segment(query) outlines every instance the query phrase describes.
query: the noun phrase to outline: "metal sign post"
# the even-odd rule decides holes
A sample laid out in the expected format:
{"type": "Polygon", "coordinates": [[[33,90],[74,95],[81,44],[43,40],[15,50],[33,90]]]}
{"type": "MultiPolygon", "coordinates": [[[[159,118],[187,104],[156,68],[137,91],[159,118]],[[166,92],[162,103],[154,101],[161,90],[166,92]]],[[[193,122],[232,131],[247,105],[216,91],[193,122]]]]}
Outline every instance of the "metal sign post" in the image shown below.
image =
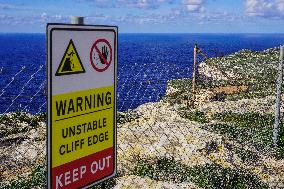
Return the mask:
{"type": "Polygon", "coordinates": [[[57,189],[64,189],[87,188],[114,176],[116,172],[116,81],[117,75],[116,71],[117,65],[117,26],[74,25],[77,24],[83,24],[83,18],[77,18],[70,24],[48,24],[46,28],[47,36],[47,60],[48,94],[48,184],[48,188],[57,189]]]}
{"type": "Polygon", "coordinates": [[[274,147],[277,147],[278,145],[279,132],[280,128],[279,126],[280,122],[280,116],[281,98],[281,92],[283,77],[283,62],[284,50],[284,46],[281,46],[280,49],[280,57],[278,71],[277,88],[276,99],[275,116],[275,122],[273,130],[273,141],[274,147]]]}
{"type": "Polygon", "coordinates": [[[74,16],[72,16],[71,19],[71,24],[84,25],[84,17],[74,16]]]}

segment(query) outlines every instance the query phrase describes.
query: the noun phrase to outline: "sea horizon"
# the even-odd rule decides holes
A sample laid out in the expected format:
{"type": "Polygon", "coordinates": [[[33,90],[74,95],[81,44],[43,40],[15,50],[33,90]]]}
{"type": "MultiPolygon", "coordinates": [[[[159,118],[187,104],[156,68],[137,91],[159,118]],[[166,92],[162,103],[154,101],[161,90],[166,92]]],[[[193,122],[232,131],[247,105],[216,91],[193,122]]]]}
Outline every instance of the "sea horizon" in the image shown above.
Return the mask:
{"type": "MultiPolygon", "coordinates": [[[[245,34],[249,34],[266,35],[271,35],[275,34],[280,35],[284,35],[284,31],[283,33],[271,32],[264,33],[252,32],[218,32],[206,32],[202,33],[186,32],[119,32],[118,34],[152,34],[191,34],[198,35],[209,34],[224,35],[245,34]]],[[[0,32],[0,36],[2,34],[37,34],[44,35],[47,33],[43,32],[0,32]]]]}
{"type": "MultiPolygon", "coordinates": [[[[277,47],[284,44],[284,34],[263,34],[243,33],[235,34],[205,33],[201,34],[195,33],[119,33],[118,46],[118,107],[119,111],[123,111],[135,108],[140,105],[149,102],[159,101],[164,95],[166,91],[167,83],[170,80],[184,78],[191,78],[193,69],[193,48],[196,43],[208,57],[212,57],[225,56],[236,52],[243,49],[249,49],[255,51],[261,51],[270,48],[277,47]]],[[[2,58],[0,62],[1,76],[3,81],[0,85],[0,89],[5,91],[0,98],[2,105],[2,111],[5,111],[8,107],[11,111],[19,109],[19,106],[24,107],[28,104],[31,112],[37,112],[39,108],[45,101],[43,85],[46,75],[45,70],[46,54],[46,38],[44,33],[0,33],[0,43],[5,45],[0,46],[0,55],[2,58]],[[43,66],[27,87],[25,84],[34,73],[38,70],[40,66],[43,66]],[[17,98],[14,105],[9,107],[14,98],[22,91],[18,86],[24,87],[21,97],[17,98]],[[33,102],[29,103],[30,97],[36,95],[33,102]],[[5,87],[11,80],[15,77],[11,85],[5,87]],[[25,70],[16,76],[23,66],[25,70]]],[[[198,64],[204,60],[202,56],[198,56],[198,64]]]]}

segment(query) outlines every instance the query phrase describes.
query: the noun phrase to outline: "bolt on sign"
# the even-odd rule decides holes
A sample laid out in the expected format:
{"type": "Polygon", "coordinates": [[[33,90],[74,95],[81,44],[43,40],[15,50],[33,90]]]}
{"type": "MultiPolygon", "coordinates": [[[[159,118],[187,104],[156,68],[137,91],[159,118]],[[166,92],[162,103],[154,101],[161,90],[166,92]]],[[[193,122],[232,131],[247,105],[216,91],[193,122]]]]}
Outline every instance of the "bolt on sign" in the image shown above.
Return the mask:
{"type": "Polygon", "coordinates": [[[48,24],[46,29],[47,31],[47,65],[48,87],[48,178],[48,188],[57,189],[87,188],[109,178],[113,177],[116,172],[116,77],[117,55],[117,27],[113,26],[74,25],[62,24],[48,24]]]}

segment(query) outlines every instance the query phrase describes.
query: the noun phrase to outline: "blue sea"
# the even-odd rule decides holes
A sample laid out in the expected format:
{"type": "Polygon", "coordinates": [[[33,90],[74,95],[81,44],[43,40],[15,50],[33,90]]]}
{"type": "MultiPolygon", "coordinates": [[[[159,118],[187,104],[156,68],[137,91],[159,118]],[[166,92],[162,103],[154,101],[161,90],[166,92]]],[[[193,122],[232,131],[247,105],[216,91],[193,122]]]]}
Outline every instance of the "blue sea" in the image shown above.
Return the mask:
{"type": "MultiPolygon", "coordinates": [[[[172,79],[183,78],[192,76],[193,54],[193,49],[195,42],[210,57],[226,55],[243,49],[262,50],[273,47],[279,46],[284,44],[284,34],[119,34],[118,65],[118,110],[123,111],[134,108],[144,103],[149,102],[158,101],[165,93],[167,81],[172,79]]],[[[46,72],[45,61],[46,59],[45,34],[0,34],[0,76],[1,80],[0,85],[0,102],[1,106],[0,113],[21,110],[28,111],[32,113],[42,112],[46,110],[45,98],[46,72]]],[[[203,57],[199,57],[199,63],[203,57]]]]}

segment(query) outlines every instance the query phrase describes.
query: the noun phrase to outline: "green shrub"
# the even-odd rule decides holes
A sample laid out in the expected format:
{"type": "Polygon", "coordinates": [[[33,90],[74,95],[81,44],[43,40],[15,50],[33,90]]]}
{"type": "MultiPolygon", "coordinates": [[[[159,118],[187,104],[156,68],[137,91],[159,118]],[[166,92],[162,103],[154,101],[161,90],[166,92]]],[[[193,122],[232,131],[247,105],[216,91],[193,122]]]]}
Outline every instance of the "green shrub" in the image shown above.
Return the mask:
{"type": "Polygon", "coordinates": [[[236,139],[240,142],[251,142],[256,144],[258,143],[263,145],[268,146],[272,144],[272,126],[274,122],[274,119],[272,115],[262,115],[258,113],[252,112],[244,113],[242,114],[230,112],[226,112],[224,113],[220,113],[214,114],[212,119],[217,120],[224,123],[220,123],[204,126],[204,129],[210,130],[224,135],[232,139],[236,139]]]}
{"type": "Polygon", "coordinates": [[[0,184],[1,188],[6,189],[21,189],[40,188],[46,188],[46,176],[47,172],[46,171],[46,167],[42,165],[37,166],[35,169],[31,174],[26,177],[20,177],[17,179],[16,179],[8,184],[0,184]]]}
{"type": "MultiPolygon", "coordinates": [[[[267,149],[273,146],[272,137],[272,126],[274,123],[274,116],[270,114],[266,115],[262,115],[258,113],[250,112],[242,114],[230,112],[226,112],[224,113],[218,113],[213,115],[213,119],[223,122],[224,123],[219,123],[207,125],[202,125],[203,129],[209,130],[224,135],[229,138],[235,140],[242,143],[245,142],[249,142],[259,149],[263,148],[267,149]]],[[[282,159],[284,158],[284,126],[282,122],[280,125],[280,130],[278,147],[275,152],[275,157],[282,159]]],[[[245,160],[248,157],[244,157],[245,160]]]]}
{"type": "Polygon", "coordinates": [[[244,113],[243,114],[230,112],[226,112],[224,113],[218,113],[214,114],[212,119],[218,120],[224,122],[228,122],[233,123],[240,127],[257,127],[262,128],[267,127],[273,125],[274,121],[274,119],[272,115],[262,115],[258,113],[254,112],[250,112],[244,113]]]}
{"type": "Polygon", "coordinates": [[[277,149],[276,156],[279,160],[280,159],[284,159],[284,147],[280,147],[277,149]]]}
{"type": "Polygon", "coordinates": [[[140,118],[138,117],[142,117],[135,111],[133,110],[129,110],[125,112],[118,112],[117,115],[117,123],[121,123],[122,124],[128,122],[135,121],[133,120],[140,118]]]}
{"type": "Polygon", "coordinates": [[[255,175],[249,172],[239,169],[223,168],[222,166],[215,164],[209,164],[191,167],[182,164],[176,161],[172,158],[161,158],[153,162],[144,160],[140,160],[134,168],[132,172],[135,175],[142,176],[146,176],[152,179],[157,180],[163,180],[170,181],[178,183],[183,182],[194,182],[198,186],[202,188],[213,189],[219,188],[222,189],[232,189],[255,188],[268,188],[268,186],[260,181],[255,175]]]}
{"type": "Polygon", "coordinates": [[[238,127],[237,125],[228,123],[214,123],[216,124],[203,125],[202,127],[203,129],[218,133],[229,138],[233,140],[235,140],[241,143],[245,143],[249,142],[259,149],[261,149],[265,147],[267,148],[271,146],[272,144],[272,129],[268,127],[264,128],[246,127],[238,127]]]}
{"type": "Polygon", "coordinates": [[[197,111],[183,111],[181,114],[181,116],[190,120],[193,121],[201,123],[208,123],[208,120],[205,114],[204,113],[204,112],[199,111],[195,110],[197,111]]]}
{"type": "Polygon", "coordinates": [[[30,130],[39,126],[39,122],[45,122],[46,120],[46,115],[47,114],[43,113],[36,115],[32,115],[28,113],[19,111],[15,112],[13,112],[1,115],[0,116],[0,137],[5,137],[9,135],[14,134],[25,132],[27,132],[30,130]]]}
{"type": "Polygon", "coordinates": [[[112,188],[116,185],[116,181],[115,178],[111,178],[111,179],[106,180],[98,184],[91,188],[94,189],[108,189],[112,188]]]}
{"type": "Polygon", "coordinates": [[[279,136],[279,140],[277,152],[277,157],[281,159],[284,159],[284,125],[282,120],[282,124],[280,124],[281,126],[279,136]]]}

